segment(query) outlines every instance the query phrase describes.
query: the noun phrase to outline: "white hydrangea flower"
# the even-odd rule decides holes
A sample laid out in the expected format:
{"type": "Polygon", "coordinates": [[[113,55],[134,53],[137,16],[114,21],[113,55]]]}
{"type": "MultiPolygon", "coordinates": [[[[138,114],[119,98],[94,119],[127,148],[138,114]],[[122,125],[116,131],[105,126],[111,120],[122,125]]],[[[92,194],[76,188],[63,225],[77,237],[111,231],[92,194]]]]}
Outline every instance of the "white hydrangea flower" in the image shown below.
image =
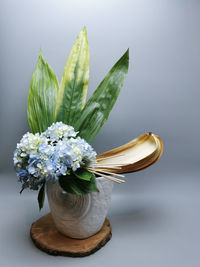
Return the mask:
{"type": "Polygon", "coordinates": [[[73,127],[62,123],[63,122],[57,122],[55,123],[54,123],[49,127],[48,128],[43,134],[43,135],[51,140],[51,142],[56,142],[63,139],[64,138],[72,137],[76,137],[77,133],[78,132],[75,132],[73,127]]]}

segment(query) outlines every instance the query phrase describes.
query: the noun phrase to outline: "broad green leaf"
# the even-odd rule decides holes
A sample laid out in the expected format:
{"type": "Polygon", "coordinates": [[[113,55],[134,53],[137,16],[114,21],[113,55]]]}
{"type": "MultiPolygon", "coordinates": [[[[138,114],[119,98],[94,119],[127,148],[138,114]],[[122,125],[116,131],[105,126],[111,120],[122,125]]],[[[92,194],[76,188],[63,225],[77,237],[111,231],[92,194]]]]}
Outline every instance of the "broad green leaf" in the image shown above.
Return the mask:
{"type": "Polygon", "coordinates": [[[39,132],[40,133],[46,130],[55,120],[55,112],[57,93],[59,86],[56,76],[46,61],[41,51],[40,53],[36,68],[35,69],[32,78],[29,91],[28,98],[27,110],[28,118],[29,125],[32,132],[35,133],[39,132]]]}
{"type": "Polygon", "coordinates": [[[62,122],[73,126],[75,121],[79,118],[81,111],[85,104],[87,93],[88,84],[89,78],[89,47],[87,37],[86,29],[84,27],[79,34],[75,43],[71,51],[66,64],[62,78],[59,90],[58,95],[56,106],[56,111],[55,115],[56,117],[56,121],[62,121],[62,122]]]}
{"type": "Polygon", "coordinates": [[[45,197],[45,182],[44,182],[39,191],[38,195],[38,199],[39,209],[41,210],[43,208],[45,197]]]}
{"type": "Polygon", "coordinates": [[[93,175],[92,173],[87,170],[83,168],[79,168],[75,173],[74,171],[74,175],[78,178],[82,180],[90,181],[93,175]]]}
{"type": "Polygon", "coordinates": [[[109,72],[88,101],[83,110],[80,117],[77,121],[75,125],[75,129],[79,132],[80,136],[86,140],[91,143],[107,119],[112,108],[116,101],[120,91],[124,83],[126,75],[128,71],[129,59],[129,49],[125,53],[113,67],[109,72]]]}
{"type": "Polygon", "coordinates": [[[64,176],[60,176],[59,179],[59,183],[63,190],[69,193],[79,195],[87,194],[93,192],[99,192],[99,191],[96,185],[96,178],[94,174],[93,173],[90,181],[81,180],[78,178],[73,174],[70,175],[64,176]]]}

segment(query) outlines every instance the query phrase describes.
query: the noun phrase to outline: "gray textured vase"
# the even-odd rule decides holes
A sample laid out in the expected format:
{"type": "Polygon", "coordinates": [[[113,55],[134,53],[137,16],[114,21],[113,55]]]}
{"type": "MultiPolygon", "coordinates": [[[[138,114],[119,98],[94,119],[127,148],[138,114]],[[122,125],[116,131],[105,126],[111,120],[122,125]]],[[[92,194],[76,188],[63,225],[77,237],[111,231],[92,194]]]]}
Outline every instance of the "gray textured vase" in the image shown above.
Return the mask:
{"type": "Polygon", "coordinates": [[[48,200],[52,216],[55,224],[59,232],[65,235],[73,238],[82,239],[86,238],[95,234],[100,230],[104,222],[108,209],[111,200],[111,196],[113,187],[113,182],[104,178],[100,177],[96,179],[99,192],[94,192],[84,195],[80,196],[71,194],[64,192],[57,182],[47,181],[47,192],[48,200]]]}

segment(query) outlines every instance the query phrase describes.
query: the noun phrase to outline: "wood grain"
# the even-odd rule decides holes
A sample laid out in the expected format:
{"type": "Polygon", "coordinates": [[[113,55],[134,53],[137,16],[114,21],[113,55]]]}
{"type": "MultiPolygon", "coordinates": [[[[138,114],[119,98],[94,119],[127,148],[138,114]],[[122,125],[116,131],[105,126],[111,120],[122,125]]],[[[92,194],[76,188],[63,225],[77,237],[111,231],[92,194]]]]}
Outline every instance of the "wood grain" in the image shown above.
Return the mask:
{"type": "Polygon", "coordinates": [[[58,232],[53,221],[51,214],[50,213],[42,217],[32,224],[30,231],[31,238],[36,246],[43,251],[51,255],[58,256],[82,257],[87,256],[95,252],[105,245],[111,238],[112,235],[110,223],[108,219],[106,219],[103,225],[101,230],[96,234],[86,239],[73,239],[65,236],[58,232]]]}

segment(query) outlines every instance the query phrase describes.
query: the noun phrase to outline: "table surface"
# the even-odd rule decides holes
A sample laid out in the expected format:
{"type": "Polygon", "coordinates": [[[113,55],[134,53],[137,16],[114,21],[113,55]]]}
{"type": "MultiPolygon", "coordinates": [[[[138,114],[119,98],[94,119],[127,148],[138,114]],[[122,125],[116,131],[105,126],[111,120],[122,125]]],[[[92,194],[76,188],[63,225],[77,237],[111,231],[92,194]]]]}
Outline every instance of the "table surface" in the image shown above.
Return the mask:
{"type": "Polygon", "coordinates": [[[48,255],[36,248],[31,241],[29,234],[31,223],[49,211],[47,200],[43,210],[39,213],[36,199],[37,197],[37,192],[26,191],[19,195],[20,185],[16,181],[15,173],[2,173],[0,176],[0,209],[1,213],[0,226],[0,265],[5,267],[10,266],[20,267],[25,266],[46,266],[51,267],[68,266],[73,267],[86,266],[133,267],[131,266],[142,267],[180,267],[200,267],[200,196],[199,192],[200,186],[199,172],[187,172],[182,173],[166,174],[159,174],[153,177],[147,177],[147,174],[142,172],[136,176],[132,174],[128,175],[127,182],[131,185],[127,188],[120,185],[115,185],[112,197],[112,202],[109,210],[108,217],[111,223],[113,236],[111,240],[100,250],[91,256],[83,258],[78,258],[56,257],[48,255]]]}

